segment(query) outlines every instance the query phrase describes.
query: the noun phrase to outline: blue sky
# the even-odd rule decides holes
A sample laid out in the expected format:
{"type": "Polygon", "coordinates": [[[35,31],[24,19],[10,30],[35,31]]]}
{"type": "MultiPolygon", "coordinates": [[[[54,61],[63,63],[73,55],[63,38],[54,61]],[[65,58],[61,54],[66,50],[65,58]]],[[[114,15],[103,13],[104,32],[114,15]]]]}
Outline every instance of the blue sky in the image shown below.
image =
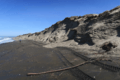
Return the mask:
{"type": "Polygon", "coordinates": [[[81,16],[87,14],[98,14],[103,12],[104,11],[109,10],[115,7],[120,5],[120,0],[0,0],[0,36],[16,36],[24,34],[29,33],[39,32],[49,27],[57,22],[62,20],[66,17],[77,16],[81,16]]]}

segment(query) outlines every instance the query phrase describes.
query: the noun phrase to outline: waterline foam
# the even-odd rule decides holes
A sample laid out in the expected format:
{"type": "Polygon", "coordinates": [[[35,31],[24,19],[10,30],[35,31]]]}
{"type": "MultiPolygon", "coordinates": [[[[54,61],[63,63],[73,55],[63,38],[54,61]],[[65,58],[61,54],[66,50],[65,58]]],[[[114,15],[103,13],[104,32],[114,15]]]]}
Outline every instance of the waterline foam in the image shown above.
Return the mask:
{"type": "Polygon", "coordinates": [[[12,38],[8,37],[0,37],[0,44],[4,43],[13,42],[14,40],[12,38]]]}

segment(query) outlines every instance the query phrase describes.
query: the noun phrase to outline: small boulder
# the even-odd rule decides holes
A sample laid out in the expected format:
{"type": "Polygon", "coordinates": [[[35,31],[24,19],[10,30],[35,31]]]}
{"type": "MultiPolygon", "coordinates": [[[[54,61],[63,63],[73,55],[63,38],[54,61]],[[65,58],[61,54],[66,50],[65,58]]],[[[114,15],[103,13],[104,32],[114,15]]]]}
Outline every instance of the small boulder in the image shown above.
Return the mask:
{"type": "Polygon", "coordinates": [[[117,44],[114,42],[115,43],[111,42],[107,42],[103,43],[103,45],[101,47],[102,49],[106,51],[106,52],[111,50],[113,48],[117,47],[117,44]]]}

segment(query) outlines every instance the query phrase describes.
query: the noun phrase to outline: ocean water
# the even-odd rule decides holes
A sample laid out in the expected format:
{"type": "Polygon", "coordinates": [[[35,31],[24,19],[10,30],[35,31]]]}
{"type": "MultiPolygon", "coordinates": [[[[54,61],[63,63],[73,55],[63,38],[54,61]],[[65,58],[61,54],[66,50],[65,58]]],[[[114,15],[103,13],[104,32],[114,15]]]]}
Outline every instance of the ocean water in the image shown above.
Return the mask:
{"type": "Polygon", "coordinates": [[[4,43],[13,42],[15,40],[11,39],[15,36],[0,36],[0,44],[4,43]]]}

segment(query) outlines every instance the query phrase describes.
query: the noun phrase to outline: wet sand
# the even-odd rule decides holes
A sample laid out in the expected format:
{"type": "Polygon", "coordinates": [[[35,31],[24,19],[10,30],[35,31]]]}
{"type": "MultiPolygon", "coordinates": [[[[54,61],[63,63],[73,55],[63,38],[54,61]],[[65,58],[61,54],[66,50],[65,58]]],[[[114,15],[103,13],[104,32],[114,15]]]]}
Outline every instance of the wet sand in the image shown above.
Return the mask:
{"type": "Polygon", "coordinates": [[[81,71],[88,75],[92,78],[96,80],[120,80],[120,76],[119,73],[112,72],[102,69],[98,66],[90,64],[90,63],[76,68],[59,72],[45,74],[34,76],[27,76],[26,74],[28,73],[41,72],[53,70],[62,69],[71,66],[79,64],[85,61],[74,55],[74,51],[70,49],[61,47],[62,48],[55,48],[51,49],[42,47],[44,44],[33,41],[29,41],[25,40],[27,41],[22,41],[21,43],[17,41],[9,43],[1,44],[0,47],[0,80],[82,80],[84,79],[80,76],[82,75],[81,71]]]}

